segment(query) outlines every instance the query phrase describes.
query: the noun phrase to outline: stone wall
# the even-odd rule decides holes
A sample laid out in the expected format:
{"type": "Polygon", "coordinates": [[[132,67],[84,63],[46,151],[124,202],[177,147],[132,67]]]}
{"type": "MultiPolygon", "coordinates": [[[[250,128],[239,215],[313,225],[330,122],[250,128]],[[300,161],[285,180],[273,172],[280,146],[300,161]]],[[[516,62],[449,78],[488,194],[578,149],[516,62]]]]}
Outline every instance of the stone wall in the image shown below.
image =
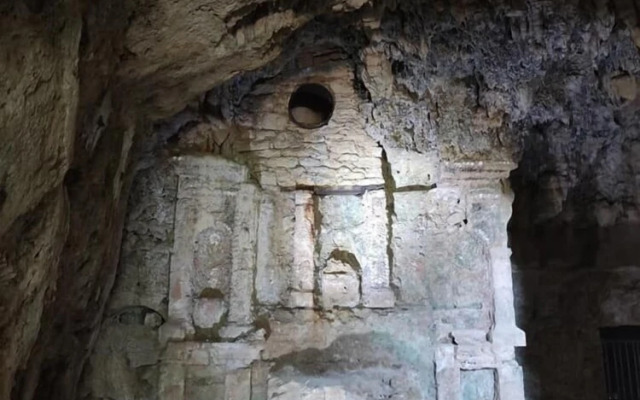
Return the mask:
{"type": "MultiPolygon", "coordinates": [[[[137,161],[163,157],[170,136],[181,141],[199,130],[194,147],[222,155],[249,171],[241,193],[260,192],[259,215],[275,222],[257,226],[256,246],[270,255],[256,259],[253,310],[284,308],[283,294],[300,293],[301,301],[309,301],[308,269],[289,285],[293,260],[310,260],[309,247],[293,254],[288,237],[306,234],[323,221],[315,216],[296,226],[296,214],[310,216],[305,205],[329,207],[323,196],[352,196],[362,190],[363,176],[376,181],[364,191],[384,190],[387,215],[387,258],[388,278],[396,310],[436,297],[437,307],[468,306],[454,320],[484,327],[497,322],[474,306],[489,304],[490,289],[474,295],[452,284],[441,260],[469,248],[478,258],[453,263],[468,278],[483,281],[489,264],[496,283],[508,254],[483,243],[482,223],[453,232],[457,249],[405,240],[431,223],[426,216],[406,223],[418,212],[404,203],[431,206],[400,195],[445,197],[476,198],[458,182],[479,183],[469,169],[452,168],[461,178],[449,186],[445,163],[475,162],[490,190],[511,167],[502,166],[496,176],[485,171],[491,162],[521,160],[531,179],[560,194],[544,207],[546,219],[564,209],[559,225],[591,224],[585,229],[538,230],[544,240],[517,240],[519,244],[535,243],[525,259],[516,254],[518,268],[566,248],[573,269],[590,268],[554,280],[591,288],[585,276],[602,277],[594,265],[612,264],[615,298],[635,301],[622,281],[635,282],[629,266],[635,262],[634,246],[594,253],[608,237],[601,228],[627,223],[630,233],[637,224],[636,163],[638,122],[637,80],[640,73],[638,14],[635,1],[401,1],[260,1],[142,0],[138,1],[10,0],[0,4],[0,92],[0,260],[2,367],[0,374],[0,398],[74,399],[81,371],[96,340],[115,275],[128,185],[137,161]],[[347,148],[350,130],[359,138],[355,150],[372,163],[355,166],[351,149],[336,157],[288,123],[282,108],[290,88],[306,79],[327,82],[343,104],[336,117],[351,127],[327,126],[323,138],[328,143],[337,129],[347,148]],[[290,153],[276,152],[276,164],[256,153],[236,151],[226,138],[244,138],[245,144],[273,134],[256,123],[267,124],[274,112],[281,137],[304,142],[290,153]],[[304,47],[321,43],[337,46],[343,53],[319,51],[293,69],[284,67],[304,47]],[[315,186],[340,176],[345,169],[359,171],[350,189],[315,186]],[[187,125],[168,119],[173,129],[150,132],[150,124],[184,109],[187,125]],[[423,251],[435,252],[437,277],[418,267],[423,251]],[[312,68],[317,59],[340,61],[341,66],[322,71],[312,68]],[[280,191],[278,173],[286,182],[308,182],[280,191]],[[558,244],[539,251],[535,247],[555,240],[558,244]],[[323,180],[304,175],[308,167],[323,180]],[[332,167],[322,172],[318,159],[332,167]]],[[[170,272],[149,285],[150,293],[135,289],[137,276],[154,270],[152,259],[169,268],[155,246],[173,248],[168,237],[159,236],[140,248],[150,252],[148,263],[130,268],[126,256],[111,311],[124,309],[122,321],[147,321],[140,341],[151,344],[168,316],[158,301],[170,296],[159,292],[170,272]]],[[[352,291],[324,297],[318,288],[362,287],[364,267],[357,250],[322,255],[313,248],[313,305],[362,304],[363,296],[352,291]]],[[[462,372],[465,396],[492,396],[488,386],[474,393],[474,382],[489,381],[496,371],[462,372]]],[[[553,333],[540,336],[538,355],[548,348],[576,349],[573,334],[558,329],[564,348],[555,342],[553,333]]],[[[202,309],[225,309],[229,293],[205,289],[202,309]]],[[[229,266],[235,254],[252,254],[241,247],[222,260],[201,246],[197,255],[229,266]]],[[[540,262],[522,287],[537,287],[538,275],[561,264],[540,262]]],[[[569,356],[566,370],[581,393],[586,384],[569,356]]],[[[450,228],[438,228],[431,243],[444,243],[450,228]]],[[[361,199],[345,198],[359,212],[369,207],[361,199]]],[[[507,295],[496,306],[509,316],[510,300],[507,295]]],[[[571,393],[559,380],[545,388],[571,393]]],[[[200,274],[193,277],[194,285],[213,284],[200,274]]],[[[385,280],[371,274],[369,283],[385,287],[385,280]]],[[[211,332],[193,329],[199,337],[219,339],[211,332]]],[[[135,392],[154,396],[154,383],[135,392]]],[[[128,336],[113,332],[114,342],[125,343],[128,336]]],[[[619,321],[633,321],[625,307],[619,321]]],[[[576,313],[570,308],[551,324],[576,313]]],[[[131,375],[123,374],[133,387],[140,381],[131,375]]],[[[212,210],[211,218],[235,207],[212,210]]],[[[140,371],[153,363],[155,349],[140,371]]],[[[142,381],[157,382],[150,371],[142,381]]],[[[235,274],[245,289],[249,280],[235,274]]],[[[507,294],[508,281],[498,286],[507,294]]],[[[550,298],[563,297],[558,288],[550,298]]],[[[564,375],[545,375],[551,381],[564,375]]]]}
{"type": "Polygon", "coordinates": [[[506,179],[514,164],[506,162],[434,162],[424,169],[409,162],[434,156],[380,143],[365,129],[361,101],[352,85],[353,70],[341,61],[294,76],[261,83],[246,97],[234,127],[215,120],[197,125],[183,134],[171,157],[139,175],[130,205],[119,278],[109,308],[114,315],[103,328],[84,388],[85,398],[186,399],[366,399],[385,398],[457,400],[461,399],[524,399],[521,370],[515,360],[515,346],[524,346],[524,334],[515,325],[506,224],[510,217],[512,196],[506,179]],[[288,119],[288,97],[302,82],[321,82],[334,93],[336,108],[327,126],[303,130],[288,119]],[[194,153],[204,139],[226,137],[228,149],[217,154],[194,153]]]}
{"type": "Polygon", "coordinates": [[[151,399],[156,397],[158,374],[158,365],[161,355],[162,347],[157,339],[158,328],[168,319],[168,293],[171,251],[174,238],[175,207],[177,192],[177,179],[172,167],[160,162],[138,173],[133,184],[122,243],[119,273],[115,283],[113,292],[105,311],[105,316],[93,354],[87,366],[89,380],[84,380],[79,392],[81,397],[87,396],[90,387],[90,395],[99,398],[130,398],[151,399]]]}
{"type": "Polygon", "coordinates": [[[361,102],[352,88],[353,70],[346,65],[339,65],[319,75],[302,74],[284,79],[275,79],[255,87],[250,98],[243,105],[243,109],[250,110],[238,123],[246,132],[237,139],[237,152],[247,158],[261,185],[275,185],[286,188],[294,188],[298,186],[315,186],[319,187],[348,186],[365,187],[383,184],[381,157],[382,148],[366,133],[364,117],[359,108],[361,102]],[[328,124],[316,130],[310,136],[308,130],[300,127],[290,121],[287,106],[290,95],[298,85],[308,82],[324,84],[332,93],[337,106],[328,124]]]}
{"type": "Polygon", "coordinates": [[[76,399],[76,389],[86,361],[95,342],[115,276],[128,191],[135,165],[154,144],[149,135],[151,123],[181,109],[195,96],[242,71],[258,68],[277,56],[290,33],[315,16],[340,6],[336,13],[350,13],[362,6],[330,1],[309,8],[262,14],[251,1],[217,2],[212,8],[199,1],[41,0],[7,0],[0,3],[0,132],[0,297],[0,330],[2,367],[0,373],[0,399],[76,399]],[[194,54],[202,58],[194,63],[194,54]]]}

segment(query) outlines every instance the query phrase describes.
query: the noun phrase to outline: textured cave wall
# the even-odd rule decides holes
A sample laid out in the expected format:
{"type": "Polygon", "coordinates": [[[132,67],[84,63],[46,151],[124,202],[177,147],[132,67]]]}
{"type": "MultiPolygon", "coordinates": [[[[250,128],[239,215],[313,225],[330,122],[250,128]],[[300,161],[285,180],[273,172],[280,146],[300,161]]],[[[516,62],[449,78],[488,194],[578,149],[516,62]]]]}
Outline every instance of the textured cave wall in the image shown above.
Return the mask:
{"type": "MultiPolygon", "coordinates": [[[[526,238],[540,226],[539,237],[551,238],[561,224],[586,223],[587,229],[567,228],[580,251],[571,252],[571,266],[590,265],[591,269],[566,279],[577,287],[599,266],[633,265],[633,243],[609,256],[602,250],[593,262],[593,243],[620,242],[626,227],[634,233],[633,139],[637,106],[634,89],[637,70],[637,19],[633,1],[597,2],[431,2],[369,7],[358,1],[320,2],[308,7],[301,2],[175,2],[157,0],[130,3],[57,1],[8,1],[0,5],[0,62],[2,66],[0,112],[0,255],[3,318],[0,322],[3,365],[0,384],[1,398],[73,398],[78,377],[91,348],[115,272],[131,168],[128,160],[130,148],[136,155],[149,151],[141,139],[151,136],[148,121],[173,114],[217,84],[276,59],[283,43],[296,44],[296,28],[319,26],[301,42],[347,30],[357,44],[383,56],[400,94],[391,98],[373,75],[367,85],[370,97],[367,126],[372,136],[418,152],[436,146],[443,159],[472,159],[511,160],[513,152],[534,164],[528,172],[521,172],[515,180],[516,199],[526,197],[529,189],[518,189],[518,180],[536,186],[571,188],[576,200],[560,202],[567,194],[542,195],[541,205],[521,209],[564,209],[563,219],[545,216],[542,223],[524,222],[513,225],[513,247],[518,254],[518,231],[526,238]],[[535,166],[546,158],[551,174],[535,166]],[[336,15],[326,27],[319,15],[336,15]],[[606,160],[618,150],[616,160],[606,160]]],[[[627,303],[626,270],[597,269],[611,279],[612,304],[627,303]]],[[[532,298],[541,269],[534,265],[530,272],[520,271],[524,311],[532,298]]],[[[242,96],[259,76],[248,77],[225,88],[233,96],[242,96]]],[[[552,333],[537,334],[530,315],[523,311],[522,325],[532,330],[532,338],[551,343],[552,333]]],[[[376,66],[378,55],[365,56],[356,64],[376,66]]],[[[539,256],[528,253],[515,264],[525,265],[539,256]]],[[[575,315],[572,302],[565,315],[575,315]]],[[[526,365],[544,365],[535,359],[526,365]]]]}
{"type": "MultiPolygon", "coordinates": [[[[315,398],[432,398],[450,389],[452,394],[462,390],[472,400],[477,386],[485,399],[493,398],[494,381],[501,398],[523,398],[517,382],[518,369],[513,360],[513,346],[522,344],[522,337],[514,328],[505,226],[510,212],[510,195],[499,179],[506,178],[512,163],[434,165],[403,163],[400,158],[385,159],[386,150],[419,160],[435,160],[432,156],[389,145],[380,146],[366,129],[362,99],[353,80],[355,71],[337,49],[301,53],[283,73],[249,87],[232,121],[221,120],[219,114],[201,113],[202,122],[184,127],[152,167],[140,172],[131,200],[119,276],[82,391],[84,398],[234,399],[315,398]],[[304,130],[289,121],[287,103],[291,91],[305,81],[324,82],[333,92],[337,106],[328,124],[316,130],[304,130]],[[491,277],[501,278],[508,295],[504,303],[512,313],[499,308],[491,277]],[[453,348],[452,333],[461,349],[458,356],[437,355],[453,348]],[[316,60],[301,72],[296,63],[316,60]],[[506,266],[503,276],[495,275],[495,265],[506,266]],[[461,363],[472,372],[459,375],[461,363]]],[[[381,79],[375,65],[389,61],[379,58],[367,73],[381,79]]],[[[230,106],[229,99],[213,97],[225,88],[218,88],[209,96],[230,106]]],[[[392,89],[392,80],[381,83],[392,89]]]]}
{"type": "Polygon", "coordinates": [[[325,11],[349,12],[363,5],[357,2],[323,2],[311,7],[289,5],[260,7],[248,2],[218,2],[214,8],[196,1],[177,3],[163,1],[119,2],[45,1],[8,1],[1,5],[3,89],[0,117],[2,135],[0,197],[3,320],[1,325],[3,364],[1,379],[2,398],[74,398],[79,374],[92,347],[114,277],[131,172],[129,154],[144,154],[149,149],[144,140],[150,121],[179,110],[192,99],[187,96],[203,92],[240,71],[260,66],[279,53],[280,43],[298,25],[325,11]],[[191,62],[192,49],[200,55],[199,63],[191,62]],[[199,39],[202,47],[194,49],[199,39]],[[201,51],[205,47],[216,51],[201,51]]]}
{"type": "Polygon", "coordinates": [[[0,167],[2,177],[1,238],[3,319],[1,324],[3,361],[0,398],[71,398],[92,336],[101,318],[102,308],[109,292],[120,240],[120,220],[127,197],[121,195],[130,144],[124,138],[125,129],[132,135],[134,124],[121,121],[115,116],[109,122],[109,111],[100,111],[101,98],[113,70],[119,35],[123,28],[116,17],[123,11],[116,3],[86,5],[79,2],[5,2],[0,9],[2,32],[3,100],[0,121],[3,142],[0,167]],[[92,142],[87,137],[105,133],[106,139],[92,142]],[[99,124],[93,116],[102,112],[104,119],[99,124]]]}
{"type": "MultiPolygon", "coordinates": [[[[263,63],[262,46],[277,54],[279,39],[272,35],[292,23],[289,18],[273,25],[261,24],[259,32],[249,29],[251,35],[232,63],[234,70],[217,72],[216,63],[228,63],[225,55],[236,50],[235,42],[211,55],[195,69],[184,52],[166,53],[171,48],[186,50],[186,46],[174,46],[175,34],[169,34],[160,45],[154,36],[158,30],[182,32],[185,24],[193,24],[192,17],[202,5],[193,3],[148,2],[10,1],[0,5],[3,97],[0,106],[0,129],[3,144],[0,151],[0,219],[3,313],[1,326],[3,364],[0,387],[2,398],[74,398],[79,376],[93,343],[114,278],[131,173],[129,155],[145,153],[144,138],[153,115],[161,115],[167,108],[157,100],[171,88],[195,83],[172,73],[171,63],[181,64],[194,75],[208,76],[197,89],[200,93],[238,71],[263,63]],[[146,69],[138,66],[133,70],[158,78],[153,87],[157,103],[147,101],[141,111],[137,107],[149,91],[115,70],[117,65],[149,53],[147,44],[136,48],[135,43],[150,43],[161,52],[143,61],[146,69]],[[161,22],[146,25],[147,18],[161,22]],[[177,20],[175,10],[185,10],[177,20]],[[161,61],[170,63],[162,67],[156,64],[161,61]]],[[[254,6],[232,2],[214,10],[205,10],[203,15],[220,21],[214,33],[202,24],[203,32],[187,31],[195,36],[206,37],[209,43],[234,36],[223,27],[229,13],[239,20],[237,32],[264,21],[260,12],[254,18],[242,19],[255,10],[254,6]]],[[[172,108],[179,109],[191,99],[168,96],[173,99],[172,108]]]]}
{"type": "Polygon", "coordinates": [[[626,27],[635,14],[626,9],[621,20],[610,19],[611,32],[607,40],[571,51],[564,61],[546,75],[535,95],[544,98],[545,108],[533,106],[519,167],[511,176],[515,197],[510,231],[519,325],[528,333],[528,347],[522,351],[520,360],[525,367],[525,386],[530,399],[596,399],[605,397],[604,368],[598,328],[638,324],[638,200],[638,99],[636,82],[640,65],[634,35],[626,27]],[[580,71],[564,76],[562,71],[580,71]]]}
{"type": "MultiPolygon", "coordinates": [[[[203,99],[171,120],[169,130],[161,130],[161,140],[169,138],[169,153],[206,152],[233,158],[250,166],[253,176],[262,186],[273,184],[295,187],[295,182],[310,176],[302,185],[330,185],[331,177],[311,172],[315,162],[331,164],[332,160],[322,160],[325,149],[317,150],[308,165],[297,163],[295,150],[268,146],[272,142],[285,147],[286,116],[281,113],[293,85],[286,80],[297,73],[287,69],[289,60],[320,40],[334,51],[318,51],[329,59],[342,60],[353,69],[353,85],[367,134],[384,148],[390,165],[404,172],[395,177],[398,185],[413,184],[417,176],[426,187],[442,178],[435,172],[433,181],[421,174],[405,176],[416,165],[436,171],[445,162],[475,161],[496,162],[520,161],[520,168],[511,176],[516,198],[511,234],[518,287],[519,324],[533,333],[523,357],[528,398],[575,398],[601,395],[603,390],[597,339],[584,325],[632,323],[632,309],[618,306],[632,298],[633,272],[624,269],[613,271],[603,288],[600,274],[587,274],[561,271],[563,263],[548,262],[554,249],[563,249],[563,254],[593,263],[593,245],[607,240],[617,242],[632,229],[636,190],[633,149],[636,107],[634,86],[639,62],[630,9],[623,2],[614,5],[576,2],[563,4],[533,3],[486,4],[472,3],[458,7],[434,3],[418,5],[411,3],[360,13],[346,19],[362,29],[343,32],[341,18],[319,18],[294,33],[283,56],[266,67],[238,77],[208,93],[203,99]],[[594,236],[594,230],[582,229],[583,225],[599,226],[598,218],[611,228],[594,236]],[[595,322],[594,309],[606,308],[607,316],[595,322]],[[561,224],[547,222],[565,208],[561,224]],[[612,297],[598,295],[599,290],[619,293],[612,297]],[[564,230],[546,227],[562,225],[564,230]]],[[[412,275],[410,269],[404,280],[416,284],[402,287],[402,302],[439,294],[446,304],[447,291],[438,285],[427,288],[419,282],[430,280],[428,275],[412,275]]],[[[190,375],[185,382],[168,373],[162,376],[187,390],[205,383],[224,391],[224,382],[203,373],[190,375]]],[[[628,240],[622,252],[611,246],[598,257],[606,265],[621,265],[633,259],[634,242],[628,240]]],[[[397,194],[396,218],[412,220],[411,208],[420,205],[420,196],[397,194]]],[[[182,352],[193,351],[191,362],[206,370],[206,348],[185,347],[182,352]]],[[[411,255],[420,249],[398,246],[399,274],[403,263],[415,262],[411,255]]],[[[281,375],[284,392],[295,393],[301,388],[287,385],[297,374],[286,368],[281,375]]],[[[452,244],[431,236],[426,251],[433,255],[452,244]]],[[[89,394],[100,399],[100,368],[91,375],[89,394]]],[[[331,84],[335,70],[318,73],[314,78],[331,84]]],[[[332,347],[313,356],[336,361],[332,347]]],[[[286,361],[296,369],[315,374],[295,359],[286,361]]],[[[376,327],[357,327],[356,331],[378,329],[390,322],[376,319],[376,327]]],[[[132,376],[145,376],[147,367],[127,369],[132,376]]],[[[482,374],[465,376],[465,382],[483,382],[482,374]]],[[[245,388],[247,376],[239,375],[232,380],[245,388]]],[[[184,353],[168,354],[169,360],[179,361],[184,353]]],[[[138,317],[139,329],[154,329],[138,317]]],[[[462,389],[469,396],[474,397],[473,389],[462,389]]],[[[366,147],[361,147],[358,154],[368,155],[366,147]]],[[[465,171],[456,171],[453,176],[464,177],[465,171]]],[[[259,366],[250,375],[264,373],[259,366]]],[[[206,396],[206,392],[193,392],[192,396],[206,396]]],[[[298,314],[293,320],[311,319],[298,314]]],[[[252,354],[239,353],[251,360],[252,354]]],[[[298,336],[284,336],[295,341],[298,336]]]]}
{"type": "Polygon", "coordinates": [[[44,310],[53,295],[59,275],[58,265],[69,226],[69,202],[62,187],[62,181],[70,164],[75,136],[75,123],[79,86],[74,71],[78,63],[78,47],[81,35],[81,22],[79,12],[72,4],[52,3],[40,11],[35,3],[30,10],[26,5],[8,3],[1,7],[2,23],[2,64],[3,76],[1,82],[3,97],[0,118],[3,145],[0,151],[1,198],[0,205],[0,223],[2,271],[2,316],[1,328],[3,360],[0,388],[0,398],[10,398],[16,371],[27,368],[30,353],[38,337],[44,310]]]}
{"type": "Polygon", "coordinates": [[[596,399],[605,397],[604,366],[598,328],[640,324],[637,305],[640,300],[638,289],[638,141],[639,129],[636,81],[640,63],[630,37],[624,29],[619,29],[606,57],[595,64],[594,74],[550,81],[545,90],[549,105],[554,103],[555,117],[548,114],[533,125],[526,141],[520,167],[511,175],[516,197],[510,230],[520,325],[528,332],[529,346],[522,352],[521,360],[527,367],[525,376],[530,398],[596,399]],[[615,54],[628,54],[622,60],[615,54]]]}

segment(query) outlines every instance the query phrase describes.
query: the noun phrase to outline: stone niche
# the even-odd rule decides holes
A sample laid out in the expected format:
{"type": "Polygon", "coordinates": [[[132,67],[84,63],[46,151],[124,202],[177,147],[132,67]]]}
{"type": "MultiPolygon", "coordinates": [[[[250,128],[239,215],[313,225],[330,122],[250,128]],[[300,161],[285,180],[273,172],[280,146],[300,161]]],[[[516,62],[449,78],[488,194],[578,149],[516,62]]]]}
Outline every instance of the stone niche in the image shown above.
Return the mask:
{"type": "Polygon", "coordinates": [[[129,212],[125,243],[156,243],[167,257],[161,259],[124,251],[121,262],[122,275],[110,308],[136,307],[142,299],[165,299],[159,324],[134,328],[146,332],[132,346],[116,345],[112,339],[126,328],[114,320],[102,333],[97,348],[105,350],[94,356],[86,390],[94,398],[180,400],[362,399],[523,400],[521,371],[514,357],[514,347],[524,345],[524,335],[515,325],[506,225],[511,213],[511,194],[503,182],[513,165],[506,163],[431,163],[427,169],[408,163],[436,157],[380,145],[367,133],[359,99],[350,83],[354,72],[342,63],[318,73],[261,82],[244,101],[232,142],[233,157],[182,154],[166,162],[169,173],[159,174],[155,168],[142,172],[155,179],[137,179],[138,191],[157,197],[139,196],[147,212],[129,212]],[[326,86],[335,104],[329,120],[310,128],[290,120],[289,98],[296,89],[309,82],[326,86]],[[142,227],[154,220],[164,220],[164,235],[149,238],[142,227]],[[155,356],[141,363],[128,363],[141,348],[153,348],[155,356]],[[142,286],[154,292],[140,297],[119,294],[117,290],[139,292],[142,286]],[[160,199],[151,185],[164,187],[171,196],[160,199]],[[154,275],[131,273],[155,269],[164,271],[154,275]],[[104,382],[108,376],[126,390],[104,382]]]}
{"type": "Polygon", "coordinates": [[[364,117],[359,108],[361,101],[354,91],[351,83],[353,72],[348,66],[339,65],[319,75],[303,76],[297,78],[259,84],[253,91],[254,95],[242,106],[248,111],[236,121],[242,129],[235,145],[236,152],[246,159],[249,166],[262,187],[275,187],[289,189],[305,187],[341,188],[379,186],[384,184],[381,165],[382,148],[366,133],[364,117]],[[315,129],[309,129],[292,122],[289,113],[289,102],[292,94],[302,85],[309,83],[321,85],[331,92],[336,106],[326,124],[315,129]]]}

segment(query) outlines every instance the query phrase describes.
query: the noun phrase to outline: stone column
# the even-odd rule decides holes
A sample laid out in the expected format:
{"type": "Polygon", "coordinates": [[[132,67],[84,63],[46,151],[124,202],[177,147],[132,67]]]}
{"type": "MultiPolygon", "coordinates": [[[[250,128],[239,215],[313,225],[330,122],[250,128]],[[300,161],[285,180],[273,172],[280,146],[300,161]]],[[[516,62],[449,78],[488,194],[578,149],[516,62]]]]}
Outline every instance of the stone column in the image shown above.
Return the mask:
{"type": "Polygon", "coordinates": [[[290,282],[288,306],[292,308],[312,308],[314,304],[313,297],[315,264],[314,260],[315,242],[314,203],[313,193],[309,191],[296,191],[295,196],[295,218],[293,240],[293,263],[290,278],[290,282]]]}
{"type": "Polygon", "coordinates": [[[192,268],[193,253],[191,249],[195,231],[194,226],[188,222],[196,219],[197,200],[190,196],[185,189],[181,177],[179,177],[178,196],[176,205],[174,229],[174,243],[170,266],[168,320],[167,327],[162,328],[165,333],[170,325],[175,331],[166,334],[172,338],[181,338],[193,332],[192,319],[192,289],[190,279],[192,268]]]}
{"type": "Polygon", "coordinates": [[[158,400],[183,400],[185,395],[185,384],[186,366],[178,363],[164,363],[159,366],[158,387],[158,400]]]}
{"type": "Polygon", "coordinates": [[[495,344],[506,346],[522,347],[526,345],[525,333],[516,326],[510,256],[512,251],[505,247],[503,248],[492,248],[491,251],[493,284],[494,288],[494,325],[491,335],[491,341],[495,344]]]}
{"type": "Polygon", "coordinates": [[[241,184],[236,199],[233,233],[232,263],[230,285],[229,312],[228,321],[233,324],[244,325],[249,325],[252,321],[253,278],[255,269],[256,253],[257,207],[257,191],[255,186],[251,184],[241,184]]]}
{"type": "Polygon", "coordinates": [[[458,183],[470,187],[468,196],[470,207],[468,218],[473,228],[484,240],[490,255],[494,308],[494,322],[491,332],[490,339],[495,345],[516,347],[525,345],[525,335],[516,325],[515,316],[510,256],[511,252],[508,246],[507,225],[511,216],[513,196],[508,185],[508,176],[513,164],[507,163],[470,163],[461,165],[457,173],[465,178],[458,183]]]}
{"type": "Polygon", "coordinates": [[[280,293],[276,290],[279,288],[277,276],[275,269],[269,262],[272,257],[272,249],[274,247],[274,241],[271,237],[272,228],[276,223],[274,216],[274,205],[270,198],[263,196],[259,204],[256,250],[256,270],[255,283],[256,299],[259,304],[266,304],[273,305],[278,303],[280,293]]]}
{"type": "Polygon", "coordinates": [[[478,330],[451,332],[452,344],[440,344],[436,351],[436,375],[438,400],[459,400],[461,395],[460,369],[469,370],[489,369],[494,370],[496,398],[500,400],[524,400],[522,370],[515,360],[515,352],[514,347],[525,346],[525,334],[516,327],[510,257],[511,252],[508,246],[507,224],[511,215],[512,196],[507,183],[507,177],[513,165],[506,163],[480,163],[463,163],[447,165],[444,177],[449,185],[459,187],[467,193],[466,217],[464,221],[481,239],[483,246],[490,256],[489,262],[493,303],[489,297],[487,306],[493,306],[493,321],[490,331],[485,338],[486,328],[478,330]]]}
{"type": "Polygon", "coordinates": [[[455,357],[455,345],[440,345],[436,347],[435,355],[436,373],[436,378],[437,400],[460,400],[460,381],[461,377],[460,372],[460,368],[455,357]]]}
{"type": "Polygon", "coordinates": [[[386,196],[383,190],[368,191],[363,195],[364,215],[366,219],[364,225],[364,232],[366,245],[365,256],[362,262],[362,301],[364,306],[370,308],[394,308],[395,300],[394,294],[390,287],[390,271],[388,250],[389,242],[386,196]]]}
{"type": "Polygon", "coordinates": [[[488,214],[492,216],[494,229],[487,229],[487,238],[489,242],[491,259],[493,288],[494,292],[494,325],[490,337],[493,343],[500,346],[522,347],[526,345],[525,333],[516,326],[513,290],[511,263],[510,259],[511,251],[508,247],[508,236],[506,228],[512,213],[512,205],[513,197],[511,191],[506,182],[506,172],[500,185],[495,185],[490,189],[486,189],[478,196],[487,209],[492,211],[488,214]]]}
{"type": "Polygon", "coordinates": [[[494,323],[488,339],[493,343],[493,351],[496,358],[497,382],[496,386],[499,400],[524,400],[524,388],[521,368],[514,359],[514,347],[526,346],[525,333],[516,326],[510,256],[512,251],[508,248],[508,234],[506,228],[512,213],[513,196],[508,185],[508,171],[505,171],[498,184],[491,186],[491,190],[483,191],[481,202],[493,211],[489,214],[493,216],[495,228],[492,233],[488,229],[489,248],[491,259],[494,306],[494,323]]]}
{"type": "Polygon", "coordinates": [[[514,361],[504,363],[497,368],[497,388],[499,395],[499,399],[504,400],[525,400],[522,368],[514,361]]]}

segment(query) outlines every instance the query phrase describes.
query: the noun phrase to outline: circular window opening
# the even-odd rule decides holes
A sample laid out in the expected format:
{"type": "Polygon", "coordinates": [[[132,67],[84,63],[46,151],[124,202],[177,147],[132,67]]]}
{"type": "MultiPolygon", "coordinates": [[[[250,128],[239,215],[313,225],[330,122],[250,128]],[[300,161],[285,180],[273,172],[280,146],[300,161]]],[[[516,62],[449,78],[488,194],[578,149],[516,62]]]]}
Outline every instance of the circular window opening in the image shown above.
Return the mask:
{"type": "Polygon", "coordinates": [[[323,85],[313,83],[311,84],[304,84],[298,87],[293,93],[290,98],[288,107],[291,120],[298,125],[304,128],[317,128],[327,124],[332,115],[334,108],[334,98],[330,91],[323,85]]]}

